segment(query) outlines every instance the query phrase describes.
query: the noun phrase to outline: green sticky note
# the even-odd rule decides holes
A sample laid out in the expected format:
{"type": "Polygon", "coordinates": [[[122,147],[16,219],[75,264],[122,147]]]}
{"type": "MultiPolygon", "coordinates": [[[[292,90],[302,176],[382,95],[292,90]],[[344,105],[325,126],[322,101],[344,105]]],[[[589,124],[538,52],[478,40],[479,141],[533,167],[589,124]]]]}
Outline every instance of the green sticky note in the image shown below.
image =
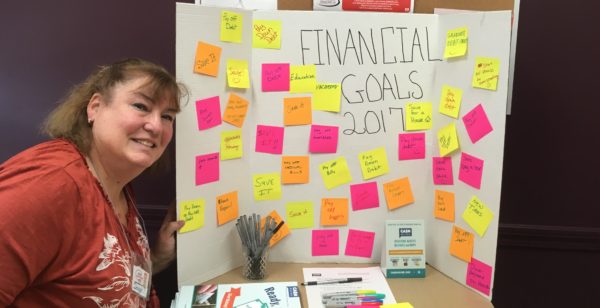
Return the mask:
{"type": "Polygon", "coordinates": [[[466,55],[468,44],[468,31],[467,27],[457,28],[458,29],[449,30],[447,33],[445,49],[444,54],[444,58],[450,58],[462,56],[466,55]]]}
{"type": "Polygon", "coordinates": [[[240,60],[228,59],[227,62],[227,74],[228,86],[232,88],[249,88],[249,82],[248,62],[244,60],[240,60]]]}
{"type": "Polygon", "coordinates": [[[241,43],[242,39],[243,19],[243,15],[230,11],[225,10],[221,12],[221,23],[220,40],[227,42],[241,43]]]}
{"type": "Polygon", "coordinates": [[[438,145],[441,157],[445,156],[451,153],[460,148],[459,143],[456,127],[454,121],[448,125],[440,129],[437,134],[438,140],[438,145]]]}
{"type": "Polygon", "coordinates": [[[388,162],[385,147],[381,147],[376,149],[359,153],[358,157],[360,162],[362,173],[365,180],[369,179],[385,174],[389,172],[388,162]]]}
{"type": "Polygon", "coordinates": [[[319,170],[323,179],[325,185],[327,189],[331,189],[338,186],[352,181],[351,175],[347,165],[346,159],[343,157],[339,157],[339,158],[323,163],[319,165],[319,170]]]}
{"type": "Polygon", "coordinates": [[[221,132],[221,136],[220,157],[221,160],[226,160],[240,158],[243,156],[242,135],[242,130],[233,130],[231,131],[225,131],[221,132]]]}
{"type": "Polygon", "coordinates": [[[318,83],[313,94],[312,102],[313,104],[313,110],[317,110],[335,112],[340,112],[341,98],[341,83],[318,83]]]}
{"type": "Polygon", "coordinates": [[[295,229],[300,228],[309,228],[313,227],[314,223],[314,213],[313,206],[312,202],[290,202],[286,204],[286,224],[288,224],[289,228],[295,229]]]}
{"type": "Polygon", "coordinates": [[[254,196],[255,200],[276,200],[281,199],[281,181],[279,173],[272,173],[268,174],[259,174],[253,175],[253,186],[254,196]]]}
{"type": "Polygon", "coordinates": [[[440,99],[439,112],[446,115],[457,119],[458,117],[461,104],[462,96],[462,90],[458,88],[451,87],[447,85],[443,85],[440,99]]]}
{"type": "Polygon", "coordinates": [[[420,103],[408,103],[406,106],[406,131],[427,130],[432,127],[432,104],[427,102],[420,103]]]}
{"type": "Polygon", "coordinates": [[[195,199],[197,200],[182,201],[179,205],[179,220],[185,221],[185,225],[179,230],[179,233],[184,233],[196,230],[200,228],[204,225],[205,207],[205,199],[195,199]]]}
{"type": "Polygon", "coordinates": [[[316,65],[290,65],[290,93],[313,93],[316,88],[316,65]]]}
{"type": "Polygon", "coordinates": [[[261,48],[276,49],[280,49],[281,45],[281,21],[275,20],[254,20],[253,25],[253,48],[261,48]]]}
{"type": "Polygon", "coordinates": [[[473,196],[462,215],[462,217],[477,234],[481,237],[483,237],[488,227],[494,216],[490,209],[480,200],[475,196],[473,196]]]}

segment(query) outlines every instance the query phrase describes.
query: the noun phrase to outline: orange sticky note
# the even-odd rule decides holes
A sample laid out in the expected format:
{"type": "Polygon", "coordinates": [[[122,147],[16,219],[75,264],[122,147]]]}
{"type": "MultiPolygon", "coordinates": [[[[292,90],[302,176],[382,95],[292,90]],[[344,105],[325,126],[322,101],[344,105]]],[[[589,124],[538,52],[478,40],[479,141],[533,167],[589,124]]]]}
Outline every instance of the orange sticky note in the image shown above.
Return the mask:
{"type": "Polygon", "coordinates": [[[245,119],[248,107],[248,101],[241,97],[235,94],[231,93],[223,116],[223,121],[235,126],[241,128],[245,119]]]}
{"type": "Polygon", "coordinates": [[[434,216],[439,219],[446,220],[454,223],[455,217],[455,195],[453,192],[449,192],[441,190],[435,190],[434,203],[434,216]]]}
{"type": "Polygon", "coordinates": [[[474,240],[474,234],[460,228],[456,226],[453,226],[449,250],[450,254],[466,262],[471,262],[473,252],[474,240]]]}
{"type": "Polygon", "coordinates": [[[221,52],[221,47],[216,46],[202,42],[198,42],[196,50],[196,54],[194,64],[194,72],[211,76],[217,76],[220,62],[221,52]]]}
{"type": "Polygon", "coordinates": [[[412,192],[408,176],[400,179],[390,182],[383,184],[384,192],[388,209],[392,210],[406,205],[414,202],[414,198],[412,192]]]}
{"type": "Polygon", "coordinates": [[[327,226],[348,225],[348,198],[323,198],[321,204],[321,217],[320,221],[322,226],[327,226]]]}
{"type": "Polygon", "coordinates": [[[281,171],[283,184],[292,184],[309,183],[309,156],[282,156],[282,167],[281,171]]]}
{"type": "Polygon", "coordinates": [[[216,205],[217,217],[218,225],[221,225],[234,219],[238,217],[238,195],[237,191],[233,191],[216,197],[216,205]]]}
{"type": "MultiPolygon", "coordinates": [[[[288,226],[285,222],[278,230],[276,233],[274,233],[269,243],[270,248],[290,233],[290,231],[288,226]]],[[[282,221],[282,219],[278,213],[274,210],[267,215],[271,216],[274,221],[278,224],[282,221]]],[[[261,218],[261,230],[265,231],[264,230],[264,226],[266,221],[266,217],[261,218]]]]}
{"type": "Polygon", "coordinates": [[[288,126],[293,125],[308,125],[312,124],[312,118],[311,97],[292,97],[288,98],[284,98],[284,106],[283,110],[284,114],[284,125],[288,126]]]}

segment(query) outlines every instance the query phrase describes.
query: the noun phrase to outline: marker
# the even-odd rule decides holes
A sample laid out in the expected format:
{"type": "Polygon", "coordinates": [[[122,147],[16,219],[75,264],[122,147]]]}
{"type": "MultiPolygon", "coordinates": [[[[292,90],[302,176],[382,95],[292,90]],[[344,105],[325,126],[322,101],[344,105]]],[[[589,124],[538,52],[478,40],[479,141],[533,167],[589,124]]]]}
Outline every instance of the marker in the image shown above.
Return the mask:
{"type": "Polygon", "coordinates": [[[309,285],[319,285],[328,284],[345,283],[358,282],[362,281],[362,277],[350,277],[352,278],[332,279],[327,280],[313,281],[303,282],[300,284],[304,286],[309,285]]]}
{"type": "Polygon", "coordinates": [[[377,294],[375,290],[358,290],[354,291],[344,291],[325,293],[323,293],[320,295],[324,298],[335,296],[343,295],[345,296],[358,295],[356,296],[364,295],[377,294]]]}
{"type": "Polygon", "coordinates": [[[359,295],[354,294],[342,295],[337,295],[325,297],[322,297],[322,302],[325,303],[328,301],[350,300],[360,300],[364,301],[377,300],[381,300],[385,298],[385,294],[377,294],[373,293],[375,294],[359,295]]]}

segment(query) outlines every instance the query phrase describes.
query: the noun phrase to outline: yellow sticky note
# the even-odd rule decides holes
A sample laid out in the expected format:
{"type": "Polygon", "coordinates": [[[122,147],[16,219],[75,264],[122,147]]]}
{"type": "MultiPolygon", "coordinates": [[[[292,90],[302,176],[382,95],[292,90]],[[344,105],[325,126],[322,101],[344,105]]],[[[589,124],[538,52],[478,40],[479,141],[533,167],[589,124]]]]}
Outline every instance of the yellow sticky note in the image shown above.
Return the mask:
{"type": "Polygon", "coordinates": [[[386,152],[384,147],[380,147],[373,150],[363,152],[359,153],[358,157],[360,162],[362,173],[365,180],[380,176],[389,172],[389,168],[388,163],[386,152]]]}
{"type": "Polygon", "coordinates": [[[255,200],[276,200],[281,199],[281,182],[279,173],[273,173],[269,174],[259,174],[253,175],[253,186],[254,196],[255,200]]]}
{"type": "Polygon", "coordinates": [[[387,304],[381,305],[378,307],[383,308],[415,308],[408,302],[401,302],[403,303],[387,304]]]}
{"type": "Polygon", "coordinates": [[[253,25],[253,48],[259,48],[280,49],[281,45],[281,21],[275,20],[254,20],[253,25]]]}
{"type": "Polygon", "coordinates": [[[346,159],[343,157],[339,157],[339,158],[323,163],[319,165],[319,170],[323,179],[325,185],[327,189],[331,189],[338,186],[352,181],[351,175],[347,165],[346,159]]]}
{"type": "Polygon", "coordinates": [[[316,65],[290,65],[290,93],[313,93],[316,88],[316,65]]]}
{"type": "Polygon", "coordinates": [[[282,156],[282,167],[281,171],[282,177],[282,183],[287,184],[294,184],[309,183],[309,156],[282,156]]]}
{"type": "Polygon", "coordinates": [[[216,77],[218,73],[219,66],[221,54],[221,47],[216,46],[206,43],[202,42],[198,42],[196,50],[196,54],[194,64],[194,72],[196,73],[203,74],[216,77]]]}
{"type": "Polygon", "coordinates": [[[312,118],[311,97],[290,97],[288,98],[284,98],[284,106],[283,110],[284,114],[284,125],[288,126],[295,125],[308,125],[312,123],[312,118]]]}
{"type": "Polygon", "coordinates": [[[341,98],[341,83],[317,83],[313,95],[313,109],[316,110],[336,112],[340,112],[341,98]]]}
{"type": "Polygon", "coordinates": [[[455,218],[455,195],[453,192],[449,192],[440,190],[435,190],[434,203],[434,217],[440,219],[452,222],[454,222],[455,218]]]}
{"type": "Polygon", "coordinates": [[[234,191],[216,197],[216,204],[217,220],[219,226],[234,219],[238,217],[238,191],[234,191]]]}
{"type": "Polygon", "coordinates": [[[320,221],[322,226],[347,225],[348,223],[348,198],[323,198],[321,204],[321,217],[320,221]]]}
{"type": "Polygon", "coordinates": [[[314,215],[313,206],[312,202],[290,202],[286,204],[286,222],[290,228],[294,229],[301,228],[309,228],[313,227],[314,223],[314,215]]]}
{"type": "Polygon", "coordinates": [[[226,160],[240,158],[243,156],[242,135],[242,130],[233,130],[231,131],[222,131],[221,133],[220,160],[226,160]]]}
{"type": "Polygon", "coordinates": [[[457,119],[459,114],[461,104],[462,96],[462,90],[458,88],[451,87],[447,85],[443,85],[440,99],[439,112],[446,115],[457,119]]]}
{"type": "Polygon", "coordinates": [[[449,252],[452,255],[466,262],[471,262],[473,252],[474,242],[474,235],[471,233],[456,226],[453,226],[450,243],[449,252]]]}
{"type": "Polygon", "coordinates": [[[454,121],[446,126],[440,129],[437,134],[439,151],[440,151],[440,156],[445,156],[460,148],[459,143],[456,127],[454,121]]]}
{"type": "Polygon", "coordinates": [[[496,90],[499,76],[499,59],[495,58],[476,57],[474,71],[473,75],[472,86],[476,88],[480,88],[490,90],[496,90]]]}
{"type": "Polygon", "coordinates": [[[230,11],[225,11],[225,10],[221,12],[221,23],[220,40],[228,42],[241,43],[242,39],[243,19],[243,15],[230,11]]]}
{"type": "MultiPolygon", "coordinates": [[[[274,233],[270,240],[269,244],[270,248],[290,233],[289,227],[288,227],[287,223],[283,223],[276,233],[274,233]]],[[[272,212],[268,214],[278,225],[282,222],[282,219],[278,213],[274,210],[272,212]]],[[[264,218],[261,218],[261,230],[264,231],[264,226],[266,222],[266,217],[262,217],[264,218]]]]}
{"type": "Polygon", "coordinates": [[[408,103],[406,106],[406,131],[425,130],[432,128],[432,104],[427,102],[421,103],[408,103]]]}
{"type": "Polygon", "coordinates": [[[244,60],[240,60],[228,59],[227,62],[227,74],[228,86],[232,88],[249,88],[249,81],[248,62],[244,60]]]}
{"type": "Polygon", "coordinates": [[[183,233],[192,231],[196,230],[200,228],[204,225],[205,201],[204,199],[195,199],[197,200],[182,201],[179,205],[179,220],[185,221],[185,225],[179,230],[179,233],[183,233]]]}
{"type": "Polygon", "coordinates": [[[494,216],[490,209],[479,199],[475,196],[473,196],[462,215],[462,217],[476,232],[480,237],[483,237],[488,227],[494,216]]]}
{"type": "Polygon", "coordinates": [[[410,182],[408,176],[400,179],[383,184],[384,192],[388,209],[392,210],[409,204],[414,202],[414,197],[411,189],[410,182]]]}
{"type": "Polygon", "coordinates": [[[468,29],[465,27],[459,28],[447,31],[445,50],[444,53],[444,58],[451,58],[456,57],[463,56],[467,53],[468,39],[468,29]]]}

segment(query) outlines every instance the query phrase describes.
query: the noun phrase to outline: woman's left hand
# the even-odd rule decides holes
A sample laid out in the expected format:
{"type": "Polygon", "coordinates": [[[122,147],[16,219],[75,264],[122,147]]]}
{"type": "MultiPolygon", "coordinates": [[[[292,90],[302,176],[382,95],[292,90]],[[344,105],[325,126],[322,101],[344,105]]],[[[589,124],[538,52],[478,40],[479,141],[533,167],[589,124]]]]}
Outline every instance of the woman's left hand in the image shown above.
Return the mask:
{"type": "Polygon", "coordinates": [[[176,221],[175,201],[173,201],[169,207],[158,234],[156,242],[152,250],[151,256],[153,265],[152,272],[154,274],[158,273],[166,268],[176,257],[176,249],[175,251],[176,243],[175,236],[176,232],[184,226],[185,221],[176,221]]]}

